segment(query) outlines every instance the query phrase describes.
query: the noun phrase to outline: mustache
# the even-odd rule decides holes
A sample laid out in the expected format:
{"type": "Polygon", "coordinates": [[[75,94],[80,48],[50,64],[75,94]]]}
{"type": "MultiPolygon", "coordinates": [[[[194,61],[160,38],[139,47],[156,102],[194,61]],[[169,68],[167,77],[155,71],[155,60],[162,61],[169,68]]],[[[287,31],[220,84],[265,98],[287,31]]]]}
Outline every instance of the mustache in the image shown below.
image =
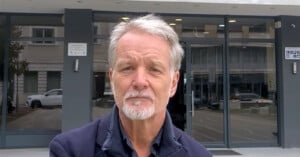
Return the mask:
{"type": "Polygon", "coordinates": [[[154,94],[152,92],[148,91],[142,91],[133,90],[126,92],[126,93],[124,97],[124,99],[139,97],[146,98],[153,100],[154,98],[154,94]]]}

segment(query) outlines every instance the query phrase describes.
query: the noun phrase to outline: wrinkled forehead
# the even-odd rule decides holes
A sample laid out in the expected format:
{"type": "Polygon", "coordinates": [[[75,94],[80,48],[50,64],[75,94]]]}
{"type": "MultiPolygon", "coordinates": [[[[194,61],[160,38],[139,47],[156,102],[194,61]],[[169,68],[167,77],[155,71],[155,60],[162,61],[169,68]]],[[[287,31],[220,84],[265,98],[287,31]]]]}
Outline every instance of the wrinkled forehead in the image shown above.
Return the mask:
{"type": "Polygon", "coordinates": [[[114,60],[120,55],[126,55],[129,57],[133,57],[136,55],[141,55],[144,57],[155,57],[155,55],[168,55],[169,59],[170,58],[171,50],[170,43],[164,38],[158,35],[152,34],[138,30],[133,30],[123,34],[116,43],[116,45],[113,58],[114,60]]]}

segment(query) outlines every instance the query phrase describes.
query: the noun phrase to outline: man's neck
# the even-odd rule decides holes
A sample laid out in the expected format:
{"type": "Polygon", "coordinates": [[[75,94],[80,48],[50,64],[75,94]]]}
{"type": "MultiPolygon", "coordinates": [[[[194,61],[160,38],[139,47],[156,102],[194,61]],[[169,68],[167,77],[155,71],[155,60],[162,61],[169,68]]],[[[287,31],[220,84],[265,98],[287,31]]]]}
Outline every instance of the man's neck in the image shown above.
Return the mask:
{"type": "Polygon", "coordinates": [[[132,120],[128,118],[122,113],[121,112],[123,111],[118,111],[120,112],[119,114],[120,120],[125,132],[133,146],[139,157],[142,156],[149,156],[151,148],[151,145],[154,140],[162,127],[165,120],[166,113],[164,112],[158,113],[156,114],[152,117],[148,119],[144,120],[132,120]]]}

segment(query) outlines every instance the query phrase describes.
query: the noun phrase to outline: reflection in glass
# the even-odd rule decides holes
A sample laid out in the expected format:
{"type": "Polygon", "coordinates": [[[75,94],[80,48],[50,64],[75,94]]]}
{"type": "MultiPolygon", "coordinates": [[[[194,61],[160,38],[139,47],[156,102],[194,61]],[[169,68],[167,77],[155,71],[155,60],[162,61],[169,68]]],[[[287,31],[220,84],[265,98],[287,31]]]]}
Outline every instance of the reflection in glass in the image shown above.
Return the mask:
{"type": "Polygon", "coordinates": [[[93,119],[96,119],[103,116],[108,114],[111,110],[114,105],[114,98],[112,93],[111,90],[108,77],[105,72],[97,72],[99,73],[94,73],[94,87],[96,87],[95,91],[93,92],[97,93],[96,97],[93,98],[93,119]]]}
{"type": "Polygon", "coordinates": [[[62,88],[61,87],[61,80],[62,76],[61,78],[62,73],[59,71],[48,71],[47,74],[47,90],[56,89],[62,88]]]}
{"type": "Polygon", "coordinates": [[[274,29],[274,23],[273,19],[259,18],[261,19],[255,18],[233,18],[229,19],[229,37],[232,38],[237,38],[260,39],[274,39],[275,34],[274,29]]]}
{"type": "Polygon", "coordinates": [[[191,49],[192,61],[191,65],[193,81],[192,86],[192,94],[194,102],[193,103],[194,113],[192,117],[192,135],[198,140],[202,142],[223,143],[224,132],[223,131],[223,108],[220,108],[220,103],[223,98],[223,81],[222,58],[222,54],[223,50],[222,46],[218,45],[212,45],[208,46],[200,45],[192,45],[191,49]]]}
{"type": "Polygon", "coordinates": [[[248,143],[267,142],[276,144],[277,138],[277,118],[276,93],[275,60],[275,54],[274,45],[269,43],[265,44],[270,46],[254,46],[256,43],[251,43],[252,46],[230,46],[229,50],[230,52],[230,60],[229,64],[230,68],[230,100],[229,105],[231,116],[231,125],[232,131],[231,136],[233,143],[248,143]]]}
{"type": "MultiPolygon", "coordinates": [[[[202,142],[207,143],[211,143],[224,144],[224,128],[223,121],[224,117],[223,113],[223,109],[219,108],[223,95],[223,71],[222,67],[223,59],[223,48],[222,44],[219,44],[217,39],[224,39],[224,21],[222,18],[200,17],[195,17],[183,16],[179,17],[173,16],[169,16],[165,19],[170,23],[174,23],[173,27],[180,37],[182,41],[187,43],[192,42],[190,46],[191,54],[191,58],[185,61],[191,64],[192,88],[192,101],[191,122],[186,122],[191,124],[191,132],[193,137],[202,142]],[[214,43],[205,41],[212,41],[209,39],[213,39],[214,43]],[[179,18],[182,20],[175,20],[179,18]]],[[[184,116],[190,116],[189,114],[184,116]]]]}
{"type": "MultiPolygon", "coordinates": [[[[12,102],[16,108],[14,112],[7,115],[7,124],[6,128],[9,130],[30,129],[35,129],[60,130],[61,126],[62,88],[61,90],[62,79],[61,75],[63,71],[63,62],[64,42],[55,39],[58,38],[63,37],[64,31],[63,33],[64,28],[60,26],[36,25],[21,25],[16,24],[11,27],[11,40],[9,58],[9,82],[8,95],[12,98],[12,102]]],[[[19,17],[12,17],[12,23],[16,22],[19,17]]]]}
{"type": "Polygon", "coordinates": [[[48,40],[51,38],[55,37],[54,34],[54,28],[44,28],[40,27],[42,28],[36,27],[38,28],[33,28],[32,31],[32,37],[34,38],[38,38],[32,41],[34,43],[46,43],[51,44],[49,43],[54,43],[54,41],[52,40],[48,40]],[[45,38],[50,38],[46,40],[45,39],[45,38]]]}
{"type": "Polygon", "coordinates": [[[240,39],[240,41],[235,40],[229,43],[229,66],[230,96],[229,101],[231,132],[230,136],[233,144],[246,143],[260,143],[277,144],[277,122],[276,77],[275,59],[274,36],[274,23],[273,19],[243,18],[237,18],[235,23],[229,23],[229,35],[230,39],[240,39]],[[264,39],[259,42],[257,41],[260,39],[264,39]]]}
{"type": "Polygon", "coordinates": [[[93,88],[94,86],[93,103],[93,110],[92,115],[93,113],[93,119],[96,119],[109,113],[111,110],[114,104],[114,99],[110,87],[109,79],[107,74],[108,70],[108,63],[107,58],[108,54],[107,53],[109,41],[109,36],[112,29],[120,20],[120,18],[115,17],[108,21],[103,22],[105,18],[104,19],[97,16],[95,17],[98,17],[97,22],[94,22],[94,34],[95,38],[94,43],[94,54],[93,67],[94,79],[93,84],[94,82],[93,88]]]}
{"type": "Polygon", "coordinates": [[[219,38],[224,38],[224,21],[222,18],[202,17],[181,16],[163,16],[163,19],[167,21],[174,29],[176,31],[180,38],[186,37],[191,38],[214,39],[219,38]]]}

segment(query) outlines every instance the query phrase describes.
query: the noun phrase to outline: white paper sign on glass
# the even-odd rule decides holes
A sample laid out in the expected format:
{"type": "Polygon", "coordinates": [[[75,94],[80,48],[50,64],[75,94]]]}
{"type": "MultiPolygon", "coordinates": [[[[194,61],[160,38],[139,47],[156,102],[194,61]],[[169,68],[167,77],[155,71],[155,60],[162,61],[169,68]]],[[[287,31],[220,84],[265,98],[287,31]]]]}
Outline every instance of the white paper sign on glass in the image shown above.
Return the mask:
{"type": "Polygon", "coordinates": [[[300,47],[285,47],[285,59],[287,59],[300,60],[300,47]]]}
{"type": "Polygon", "coordinates": [[[87,56],[87,43],[68,43],[68,56],[87,56]]]}

